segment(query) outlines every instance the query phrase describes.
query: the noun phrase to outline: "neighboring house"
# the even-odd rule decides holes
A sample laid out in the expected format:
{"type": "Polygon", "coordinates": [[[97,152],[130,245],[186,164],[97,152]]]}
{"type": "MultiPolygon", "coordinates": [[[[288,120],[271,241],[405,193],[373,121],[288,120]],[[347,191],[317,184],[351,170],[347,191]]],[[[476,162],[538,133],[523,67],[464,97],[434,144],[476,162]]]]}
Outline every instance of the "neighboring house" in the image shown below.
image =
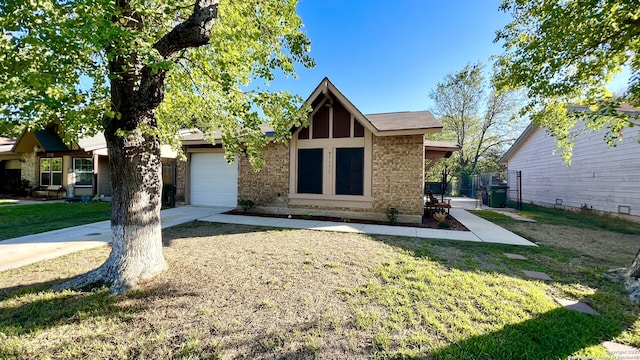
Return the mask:
{"type": "Polygon", "coordinates": [[[15,143],[15,139],[0,137],[0,194],[5,193],[9,193],[19,191],[22,186],[21,179],[21,155],[11,151],[15,143]]]}
{"type": "MultiPolygon", "coordinates": [[[[640,148],[638,127],[624,129],[624,140],[615,147],[609,147],[604,140],[605,130],[597,133],[587,131],[576,138],[570,167],[564,162],[559,150],[554,153],[555,146],[555,138],[547,134],[545,129],[530,125],[503,156],[501,162],[506,163],[509,171],[522,171],[522,201],[539,205],[578,209],[585,208],[615,214],[640,216],[640,187],[637,182],[640,177],[640,163],[638,159],[640,148]]],[[[579,123],[576,130],[583,126],[579,123]]]]}
{"type": "Polygon", "coordinates": [[[393,207],[399,210],[399,221],[419,222],[423,214],[425,159],[435,160],[449,155],[459,149],[455,144],[429,143],[424,140],[424,134],[440,132],[443,126],[428,111],[390,113],[367,115],[363,114],[325,77],[306,101],[312,108],[309,118],[309,126],[293,129],[290,141],[286,144],[269,143],[263,150],[264,166],[258,173],[254,172],[244,156],[238,156],[231,166],[224,160],[224,151],[219,140],[214,144],[209,143],[199,131],[183,134],[183,147],[188,161],[178,165],[178,198],[184,198],[187,204],[209,206],[237,206],[239,200],[250,200],[258,205],[257,211],[286,214],[330,215],[351,218],[386,219],[386,212],[393,207]]]}
{"type": "MultiPolygon", "coordinates": [[[[4,140],[5,145],[0,144],[0,184],[5,184],[5,188],[0,188],[0,193],[10,193],[17,190],[6,184],[12,184],[16,181],[27,180],[32,190],[32,194],[37,195],[40,189],[57,188],[62,188],[51,195],[70,198],[86,195],[92,196],[99,195],[111,196],[110,170],[106,142],[102,134],[83,138],[76,142],[63,142],[64,132],[57,124],[50,124],[46,129],[35,131],[25,131],[16,141],[4,140]]],[[[168,151],[163,146],[163,163],[168,163],[175,168],[175,152],[168,151]]]]}

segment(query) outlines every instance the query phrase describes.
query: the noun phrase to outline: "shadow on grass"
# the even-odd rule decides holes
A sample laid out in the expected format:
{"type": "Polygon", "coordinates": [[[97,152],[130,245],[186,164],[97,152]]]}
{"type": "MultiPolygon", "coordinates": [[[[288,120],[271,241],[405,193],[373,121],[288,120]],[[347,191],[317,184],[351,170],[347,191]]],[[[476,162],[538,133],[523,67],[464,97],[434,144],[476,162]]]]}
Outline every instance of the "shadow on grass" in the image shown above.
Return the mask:
{"type": "Polygon", "coordinates": [[[371,235],[371,239],[404,250],[413,257],[419,259],[424,258],[437,263],[446,268],[491,276],[497,274],[528,281],[538,281],[525,276],[521,270],[531,270],[549,272],[554,279],[553,284],[547,292],[548,297],[576,298],[572,290],[578,288],[596,289],[594,293],[579,300],[596,308],[603,316],[587,315],[560,307],[541,314],[535,314],[535,318],[515,324],[506,325],[498,330],[452,342],[429,355],[435,359],[552,359],[565,358],[582,349],[617,337],[637,320],[640,309],[626,298],[622,284],[616,283],[597,275],[597,271],[588,267],[594,257],[588,253],[571,254],[567,249],[517,247],[493,244],[457,243],[441,240],[422,240],[409,238],[371,235]],[[519,253],[529,257],[529,261],[507,259],[503,252],[519,253]],[[582,262],[578,265],[572,261],[579,256],[582,262]]]}
{"type": "Polygon", "coordinates": [[[59,280],[55,280],[32,284],[24,285],[18,285],[5,288],[0,288],[0,302],[8,300],[22,296],[31,294],[35,294],[39,292],[45,291],[49,289],[54,285],[60,282],[68,280],[69,279],[61,279],[59,280]]]}
{"type": "Polygon", "coordinates": [[[63,325],[81,323],[90,318],[104,317],[124,321],[131,319],[135,313],[146,310],[146,306],[140,306],[144,301],[136,301],[132,302],[126,300],[140,300],[181,296],[197,296],[193,293],[178,291],[168,283],[140,290],[131,291],[123,295],[112,295],[106,286],[90,288],[84,291],[48,292],[42,290],[58,281],[7,289],[6,305],[0,308],[0,332],[9,335],[19,335],[63,325]]]}
{"type": "Polygon", "coordinates": [[[166,247],[171,245],[173,241],[180,240],[185,238],[204,237],[208,237],[222,235],[231,235],[262,232],[269,231],[292,231],[296,229],[281,228],[264,226],[236,224],[221,223],[201,221],[197,220],[169,228],[163,230],[163,245],[166,247]]]}
{"type": "Polygon", "coordinates": [[[497,331],[482,335],[471,337],[451,344],[432,353],[431,356],[436,359],[563,359],[580,350],[613,338],[620,334],[624,330],[613,321],[602,316],[587,315],[562,308],[558,308],[543,314],[533,319],[516,324],[508,325],[497,331]]]}
{"type": "Polygon", "coordinates": [[[76,324],[84,321],[89,318],[98,317],[110,317],[124,320],[128,318],[134,309],[117,305],[122,298],[111,296],[107,288],[91,292],[76,292],[54,293],[41,292],[36,294],[26,295],[16,301],[16,305],[5,306],[0,313],[0,332],[9,335],[20,335],[68,324],[76,324]]]}

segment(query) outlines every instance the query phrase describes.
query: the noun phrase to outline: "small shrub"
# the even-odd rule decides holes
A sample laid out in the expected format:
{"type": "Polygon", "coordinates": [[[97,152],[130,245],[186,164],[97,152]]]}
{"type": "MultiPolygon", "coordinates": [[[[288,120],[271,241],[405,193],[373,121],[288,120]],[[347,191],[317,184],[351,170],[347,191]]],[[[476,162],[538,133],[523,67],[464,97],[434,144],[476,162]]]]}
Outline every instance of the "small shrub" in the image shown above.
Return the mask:
{"type": "Polygon", "coordinates": [[[442,221],[438,223],[438,228],[447,229],[449,229],[451,226],[448,222],[444,221],[442,221]]]}
{"type": "Polygon", "coordinates": [[[345,216],[343,216],[342,219],[343,222],[348,223],[350,222],[350,218],[345,216]]]}
{"type": "Polygon", "coordinates": [[[386,215],[388,219],[391,224],[395,224],[397,221],[398,215],[399,213],[397,209],[393,207],[391,208],[389,208],[386,214],[386,215]]]}
{"type": "Polygon", "coordinates": [[[446,220],[447,215],[444,213],[435,213],[433,216],[436,221],[441,222],[445,222],[446,220]]]}
{"type": "Polygon", "coordinates": [[[246,213],[250,210],[254,208],[255,208],[255,203],[251,200],[247,199],[243,199],[238,201],[239,206],[241,207],[244,213],[246,213]]]}
{"type": "Polygon", "coordinates": [[[310,220],[314,217],[313,216],[310,212],[309,214],[306,214],[302,215],[302,218],[306,220],[310,220]]]}

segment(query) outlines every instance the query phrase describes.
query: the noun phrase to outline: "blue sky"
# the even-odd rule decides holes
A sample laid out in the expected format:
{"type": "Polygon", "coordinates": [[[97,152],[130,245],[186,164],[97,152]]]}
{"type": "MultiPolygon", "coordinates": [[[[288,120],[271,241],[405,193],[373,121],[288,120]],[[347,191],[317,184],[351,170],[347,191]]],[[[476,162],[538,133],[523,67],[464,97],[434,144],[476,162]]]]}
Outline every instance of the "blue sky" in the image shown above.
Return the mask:
{"type": "MultiPolygon", "coordinates": [[[[467,64],[481,61],[489,68],[492,63],[491,56],[503,52],[500,44],[493,43],[495,32],[509,22],[510,16],[498,10],[500,0],[403,0],[389,1],[371,0],[367,1],[345,0],[300,0],[297,10],[305,25],[305,31],[312,42],[311,53],[318,65],[312,69],[298,68],[298,80],[278,80],[273,86],[278,89],[284,89],[306,98],[323,77],[327,76],[364,114],[386,112],[428,110],[433,106],[428,94],[446,75],[460,70],[467,64]]],[[[623,87],[625,81],[623,77],[609,88],[616,91],[623,87]]]]}
{"type": "Polygon", "coordinates": [[[499,0],[465,1],[460,0],[442,1],[427,0],[367,1],[339,0],[300,0],[298,11],[305,25],[305,31],[312,42],[311,53],[318,65],[312,69],[299,68],[297,80],[276,81],[276,86],[307,97],[324,76],[328,76],[335,85],[364,113],[427,110],[432,106],[428,94],[448,74],[462,69],[466,65],[480,60],[490,66],[490,56],[501,52],[501,47],[493,42],[495,31],[509,22],[509,16],[498,11],[499,0]]]}

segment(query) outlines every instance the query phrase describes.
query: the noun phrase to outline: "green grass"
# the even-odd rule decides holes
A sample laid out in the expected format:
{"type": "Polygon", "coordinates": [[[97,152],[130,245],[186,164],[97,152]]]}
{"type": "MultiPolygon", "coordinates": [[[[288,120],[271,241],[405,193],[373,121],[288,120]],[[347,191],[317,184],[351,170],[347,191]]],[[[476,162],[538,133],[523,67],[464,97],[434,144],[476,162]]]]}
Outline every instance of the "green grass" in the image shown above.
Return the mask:
{"type": "Polygon", "coordinates": [[[4,206],[0,207],[0,240],[38,233],[90,223],[110,219],[110,203],[44,203],[42,204],[26,205],[4,206]]]}
{"type": "Polygon", "coordinates": [[[316,358],[443,359],[532,359],[609,358],[601,342],[610,340],[640,348],[640,306],[627,300],[623,286],[602,276],[605,268],[624,265],[637,249],[640,237],[631,234],[634,224],[618,223],[617,234],[594,225],[572,241],[555,243],[552,239],[565,238],[587,226],[570,214],[536,211],[538,223],[524,223],[490,211],[479,214],[540,243],[537,248],[386,236],[374,236],[298,230],[278,230],[244,226],[196,222],[165,230],[165,255],[172,267],[136,291],[110,297],[103,288],[55,293],[46,290],[53,281],[86,271],[108,256],[108,248],[96,249],[2,273],[0,277],[0,358],[205,358],[316,358]],[[553,297],[580,300],[595,308],[602,316],[586,315],[561,308],[553,297]],[[521,270],[544,271],[555,280],[544,282],[526,278],[521,270]],[[529,258],[525,261],[507,259],[503,252],[519,253],[529,258]],[[603,252],[591,243],[599,242],[617,251],[603,252]],[[539,235],[541,227],[548,236],[539,235]]]}
{"type": "MultiPolygon", "coordinates": [[[[633,323],[638,314],[638,308],[627,301],[618,286],[602,284],[595,288],[574,283],[564,284],[562,276],[558,276],[561,280],[550,285],[524,278],[519,270],[531,268],[527,262],[507,261],[502,254],[505,249],[499,246],[468,246],[468,250],[480,250],[481,255],[476,257],[477,251],[464,252],[464,258],[458,264],[455,257],[431,259],[430,248],[440,247],[436,244],[417,253],[402,253],[393,259],[379,264],[374,270],[374,278],[348,294],[354,308],[356,328],[373,334],[372,341],[373,356],[377,358],[420,358],[427,354],[434,359],[513,359],[549,359],[566,358],[571,355],[590,356],[605,356],[607,351],[598,344],[604,339],[612,339],[621,335],[626,327],[633,323]],[[558,307],[550,295],[574,298],[590,303],[601,312],[604,316],[591,316],[569,311],[558,307]],[[498,272],[492,265],[492,259],[501,264],[498,272]]],[[[639,341],[637,324],[635,329],[624,335],[639,341]]]]}
{"type": "MultiPolygon", "coordinates": [[[[591,210],[570,211],[543,207],[529,204],[523,204],[523,210],[519,214],[543,223],[553,225],[562,225],[598,229],[602,229],[625,234],[629,234],[640,235],[640,223],[625,220],[621,218],[595,212],[591,210]]],[[[493,211],[488,211],[473,211],[477,214],[493,222],[500,223],[510,218],[493,211]]]]}

